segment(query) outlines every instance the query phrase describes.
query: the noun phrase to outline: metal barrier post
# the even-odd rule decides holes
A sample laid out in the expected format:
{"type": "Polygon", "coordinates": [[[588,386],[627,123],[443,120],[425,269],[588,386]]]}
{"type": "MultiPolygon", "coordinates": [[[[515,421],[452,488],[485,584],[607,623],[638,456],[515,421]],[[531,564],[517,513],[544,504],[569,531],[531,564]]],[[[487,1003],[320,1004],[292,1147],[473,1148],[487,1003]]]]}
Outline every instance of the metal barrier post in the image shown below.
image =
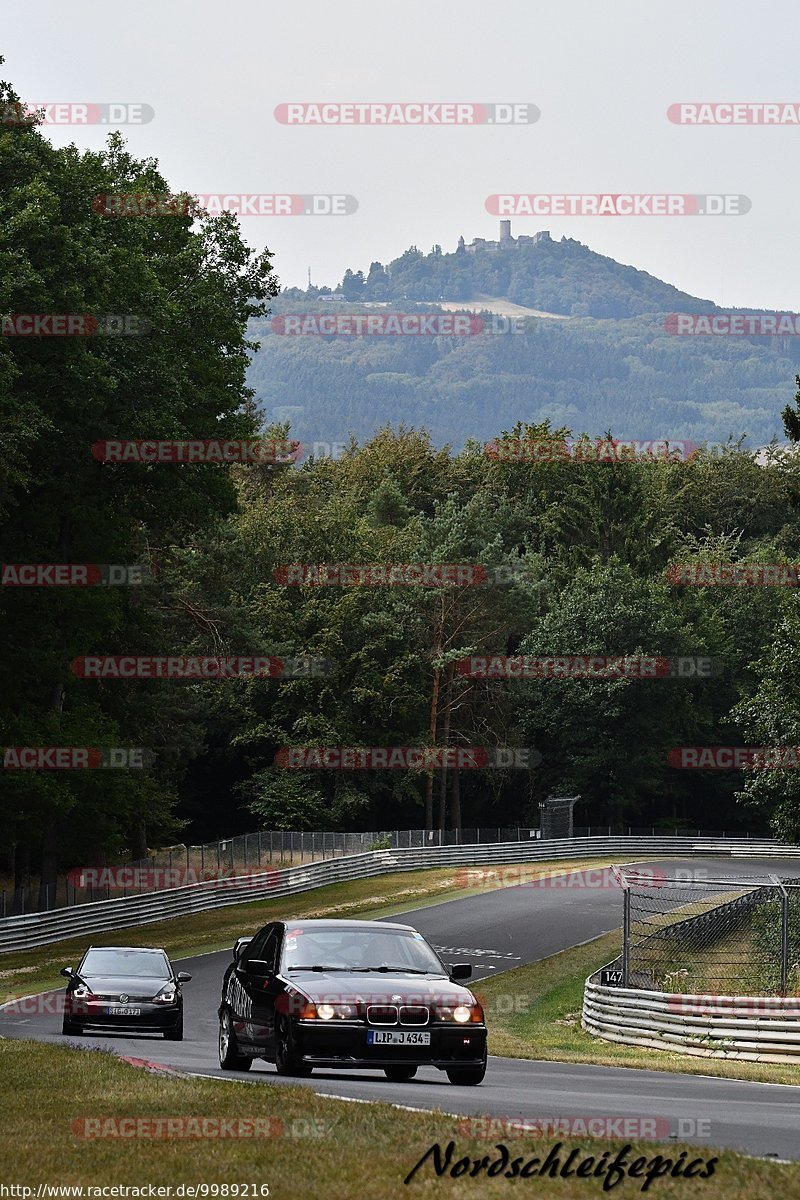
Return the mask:
{"type": "Polygon", "coordinates": [[[786,996],[788,987],[789,955],[789,898],[785,888],[782,888],[782,925],[781,948],[781,995],[786,996]]]}
{"type": "Polygon", "coordinates": [[[630,925],[631,903],[630,888],[625,880],[623,895],[623,944],[622,963],[623,987],[629,987],[629,959],[630,925]]]}
{"type": "Polygon", "coordinates": [[[780,989],[780,995],[786,996],[788,986],[789,952],[789,898],[788,893],[781,880],[775,875],[770,876],[776,887],[780,889],[781,903],[781,951],[780,974],[781,978],[780,989]]]}

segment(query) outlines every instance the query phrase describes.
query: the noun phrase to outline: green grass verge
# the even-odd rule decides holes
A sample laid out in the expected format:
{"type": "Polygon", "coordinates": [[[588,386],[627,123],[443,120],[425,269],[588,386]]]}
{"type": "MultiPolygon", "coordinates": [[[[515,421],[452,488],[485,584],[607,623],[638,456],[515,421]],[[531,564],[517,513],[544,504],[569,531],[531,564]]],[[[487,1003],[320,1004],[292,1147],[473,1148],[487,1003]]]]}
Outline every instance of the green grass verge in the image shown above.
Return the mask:
{"type": "MultiPolygon", "coordinates": [[[[437,1177],[428,1163],[404,1188],[403,1179],[434,1143],[456,1142],[453,1163],[462,1156],[497,1158],[496,1142],[505,1140],[512,1158],[545,1158],[555,1138],[468,1138],[457,1120],[442,1114],[403,1111],[384,1104],[362,1105],[327,1099],[302,1088],[150,1074],[102,1053],[17,1041],[0,1041],[0,1116],[4,1135],[0,1141],[0,1180],[36,1190],[37,1184],[173,1188],[182,1185],[228,1185],[268,1185],[270,1200],[381,1200],[403,1196],[487,1198],[507,1194],[503,1178],[437,1177]],[[182,1118],[221,1120],[260,1123],[272,1136],[244,1140],[230,1136],[183,1138],[110,1136],[110,1130],[126,1130],[107,1119],[129,1118],[149,1120],[152,1135],[155,1118],[182,1118]],[[98,1122],[93,1128],[106,1136],[86,1138],[86,1119],[98,1122]]],[[[688,1200],[756,1200],[767,1196],[800,1197],[800,1165],[773,1163],[722,1151],[711,1179],[658,1178],[646,1194],[688,1200]]],[[[530,1177],[521,1186],[526,1196],[579,1200],[604,1195],[601,1179],[530,1177]]],[[[627,1158],[662,1156],[675,1162],[684,1149],[689,1159],[714,1157],[713,1148],[639,1141],[627,1158]]],[[[623,1143],[573,1138],[562,1141],[561,1163],[572,1149],[579,1149],[578,1161],[587,1156],[615,1155],[623,1143]]],[[[615,1197],[641,1196],[644,1179],[626,1179],[612,1190],[615,1197]]],[[[394,1097],[399,1089],[387,1083],[387,1094],[394,1097]]],[[[408,1103],[413,1105],[413,1087],[408,1086],[408,1103]]]]}
{"type": "Polygon", "coordinates": [[[490,1053],[501,1056],[611,1066],[640,1068],[688,1074],[711,1075],[755,1081],[800,1084],[800,1066],[748,1062],[682,1055],[670,1050],[653,1050],[607,1042],[588,1034],[580,1025],[584,982],[587,976],[616,957],[620,951],[620,933],[614,932],[529,965],[505,971],[489,980],[477,982],[475,988],[486,1008],[490,1034],[490,1053]]]}

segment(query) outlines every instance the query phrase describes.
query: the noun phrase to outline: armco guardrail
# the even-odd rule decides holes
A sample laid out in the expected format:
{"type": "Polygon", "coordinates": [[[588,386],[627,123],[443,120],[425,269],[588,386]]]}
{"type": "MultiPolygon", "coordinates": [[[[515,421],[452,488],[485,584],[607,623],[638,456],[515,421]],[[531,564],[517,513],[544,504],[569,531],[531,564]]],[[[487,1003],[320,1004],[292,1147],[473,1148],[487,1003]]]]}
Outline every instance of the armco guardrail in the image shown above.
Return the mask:
{"type": "Polygon", "coordinates": [[[800,1063],[800,997],[747,997],[690,995],[600,985],[595,974],[586,980],[582,1018],[583,1029],[608,1041],[674,1051],[697,1056],[783,1063],[800,1063]]]}
{"type": "MultiPolygon", "coordinates": [[[[68,938],[127,928],[231,905],[293,895],[336,883],[389,873],[447,866],[496,866],[503,863],[540,862],[576,858],[622,856],[688,856],[715,853],[730,854],[734,847],[756,856],[775,845],[774,841],[727,839],[723,845],[715,838],[704,839],[675,837],[616,837],[611,836],[493,844],[449,846],[374,851],[282,870],[267,870],[237,878],[217,879],[139,896],[97,902],[0,920],[0,952],[23,950],[68,938]]],[[[800,856],[800,846],[785,846],[782,851],[785,856],[800,856]]]]}

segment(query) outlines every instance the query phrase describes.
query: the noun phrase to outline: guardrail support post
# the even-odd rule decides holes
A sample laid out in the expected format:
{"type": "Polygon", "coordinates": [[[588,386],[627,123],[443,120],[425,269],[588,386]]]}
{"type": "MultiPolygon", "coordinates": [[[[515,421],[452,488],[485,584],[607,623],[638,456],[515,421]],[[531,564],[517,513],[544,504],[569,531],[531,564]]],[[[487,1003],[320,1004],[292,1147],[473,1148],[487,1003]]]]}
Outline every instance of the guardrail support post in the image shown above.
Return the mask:
{"type": "Polygon", "coordinates": [[[775,886],[780,889],[781,909],[781,948],[780,971],[780,995],[786,996],[788,985],[789,932],[789,898],[788,893],[779,877],[775,875],[769,875],[775,886]]]}
{"type": "Polygon", "coordinates": [[[787,891],[782,887],[782,920],[781,943],[781,995],[786,996],[788,987],[789,951],[789,899],[787,891]]]}
{"type": "Polygon", "coordinates": [[[629,956],[630,934],[630,889],[626,882],[624,887],[623,896],[623,946],[622,961],[623,987],[629,987],[629,956]]]}

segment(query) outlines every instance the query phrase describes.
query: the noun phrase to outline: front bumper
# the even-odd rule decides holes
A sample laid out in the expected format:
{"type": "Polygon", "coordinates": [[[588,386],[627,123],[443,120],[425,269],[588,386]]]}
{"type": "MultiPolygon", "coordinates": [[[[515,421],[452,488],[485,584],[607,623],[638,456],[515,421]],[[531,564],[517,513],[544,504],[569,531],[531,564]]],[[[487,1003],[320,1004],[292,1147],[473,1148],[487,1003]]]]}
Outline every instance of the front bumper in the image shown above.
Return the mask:
{"type": "Polygon", "coordinates": [[[292,1022],[296,1051],[307,1066],[352,1066],[380,1068],[395,1065],[421,1066],[428,1065],[444,1068],[457,1065],[480,1065],[486,1060],[487,1028],[481,1024],[455,1025],[430,1025],[419,1031],[431,1033],[430,1045],[369,1045],[367,1041],[368,1028],[364,1023],[348,1022],[327,1023],[298,1019],[292,1022]]]}
{"type": "Polygon", "coordinates": [[[140,1015],[112,1015],[105,1010],[116,1007],[108,1001],[94,1002],[68,1000],[65,1005],[64,1013],[65,1019],[85,1028],[99,1028],[111,1030],[170,1031],[176,1028],[181,1020],[182,1006],[178,1004],[167,1005],[136,1001],[129,1006],[140,1009],[140,1015]]]}

